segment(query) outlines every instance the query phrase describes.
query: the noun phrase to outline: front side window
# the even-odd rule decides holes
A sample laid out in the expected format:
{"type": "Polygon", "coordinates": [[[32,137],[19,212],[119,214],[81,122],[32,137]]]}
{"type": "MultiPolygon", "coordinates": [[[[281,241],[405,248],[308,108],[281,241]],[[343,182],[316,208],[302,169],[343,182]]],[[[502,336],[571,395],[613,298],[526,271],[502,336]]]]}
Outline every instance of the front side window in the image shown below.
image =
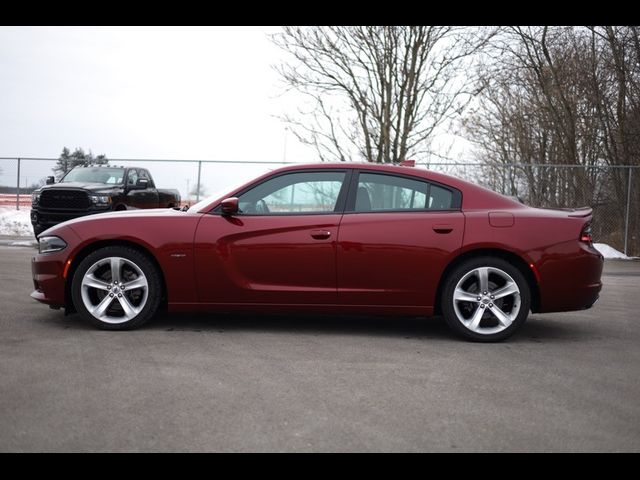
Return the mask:
{"type": "Polygon", "coordinates": [[[374,173],[360,173],[357,187],[355,203],[355,211],[359,212],[395,210],[445,210],[453,208],[453,194],[449,189],[424,181],[398,176],[374,173]]]}
{"type": "Polygon", "coordinates": [[[154,187],[151,177],[149,173],[146,169],[138,169],[139,180],[140,179],[147,180],[148,184],[147,182],[148,187],[154,187]]]}
{"type": "Polygon", "coordinates": [[[239,196],[239,206],[241,213],[255,215],[306,213],[329,213],[335,211],[345,176],[345,172],[328,171],[326,172],[306,172],[286,174],[267,180],[239,196]]]}
{"type": "Polygon", "coordinates": [[[138,173],[137,169],[130,169],[128,173],[128,180],[127,182],[129,186],[133,186],[136,185],[138,178],[138,173]]]}

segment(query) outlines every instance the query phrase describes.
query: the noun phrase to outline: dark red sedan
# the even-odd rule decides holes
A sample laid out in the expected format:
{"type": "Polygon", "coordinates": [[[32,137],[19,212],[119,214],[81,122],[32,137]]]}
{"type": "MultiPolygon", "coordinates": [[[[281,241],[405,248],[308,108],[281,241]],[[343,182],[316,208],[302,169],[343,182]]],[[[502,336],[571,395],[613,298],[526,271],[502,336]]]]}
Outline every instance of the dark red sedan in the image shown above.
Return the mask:
{"type": "Polygon", "coordinates": [[[586,309],[595,304],[601,289],[602,256],[592,247],[590,231],[591,209],[551,210],[530,208],[513,199],[454,177],[414,168],[371,164],[344,163],[289,166],[262,176],[246,184],[196,204],[187,211],[161,209],[100,214],[65,222],[40,234],[39,253],[33,260],[34,300],[73,311],[103,329],[132,329],[150,319],[161,306],[173,311],[218,310],[319,312],[424,315],[442,314],[452,328],[467,339],[494,342],[508,337],[522,325],[530,312],[551,312],[586,309]]]}

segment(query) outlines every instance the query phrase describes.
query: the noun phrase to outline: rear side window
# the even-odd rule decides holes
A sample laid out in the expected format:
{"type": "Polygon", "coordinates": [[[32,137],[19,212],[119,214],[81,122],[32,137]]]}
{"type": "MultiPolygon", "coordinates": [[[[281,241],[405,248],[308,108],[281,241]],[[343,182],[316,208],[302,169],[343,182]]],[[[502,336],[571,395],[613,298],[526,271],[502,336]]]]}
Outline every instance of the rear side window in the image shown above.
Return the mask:
{"type": "Polygon", "coordinates": [[[428,209],[437,210],[447,210],[453,208],[453,195],[451,190],[432,184],[430,184],[429,195],[429,202],[427,206],[428,209]]]}
{"type": "Polygon", "coordinates": [[[451,190],[429,182],[400,176],[375,173],[360,173],[356,191],[354,212],[366,212],[416,210],[448,210],[457,208],[454,194],[451,190]]]}

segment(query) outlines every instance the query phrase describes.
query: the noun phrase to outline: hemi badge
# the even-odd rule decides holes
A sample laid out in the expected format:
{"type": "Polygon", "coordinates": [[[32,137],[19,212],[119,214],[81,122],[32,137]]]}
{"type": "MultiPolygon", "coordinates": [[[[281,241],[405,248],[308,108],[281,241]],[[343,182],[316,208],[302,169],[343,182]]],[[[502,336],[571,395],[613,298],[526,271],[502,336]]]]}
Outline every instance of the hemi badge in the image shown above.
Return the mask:
{"type": "Polygon", "coordinates": [[[172,257],[179,258],[186,257],[186,254],[182,253],[176,253],[169,255],[172,257]]]}

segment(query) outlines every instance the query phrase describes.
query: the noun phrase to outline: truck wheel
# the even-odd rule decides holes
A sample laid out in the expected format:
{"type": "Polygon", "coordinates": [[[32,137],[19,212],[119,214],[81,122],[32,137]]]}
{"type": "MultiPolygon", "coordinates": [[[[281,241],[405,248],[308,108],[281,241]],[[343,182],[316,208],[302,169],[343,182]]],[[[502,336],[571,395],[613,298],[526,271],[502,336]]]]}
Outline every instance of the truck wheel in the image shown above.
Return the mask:
{"type": "Polygon", "coordinates": [[[100,329],[111,330],[127,330],[139,327],[154,315],[161,301],[162,287],[160,275],[157,268],[147,256],[133,248],[121,246],[108,246],[96,250],[83,259],[76,270],[72,282],[72,298],[75,308],[82,317],[100,329]]]}
{"type": "Polygon", "coordinates": [[[36,238],[37,240],[38,235],[39,235],[46,230],[46,228],[38,226],[39,225],[33,225],[34,235],[36,238]]]}

